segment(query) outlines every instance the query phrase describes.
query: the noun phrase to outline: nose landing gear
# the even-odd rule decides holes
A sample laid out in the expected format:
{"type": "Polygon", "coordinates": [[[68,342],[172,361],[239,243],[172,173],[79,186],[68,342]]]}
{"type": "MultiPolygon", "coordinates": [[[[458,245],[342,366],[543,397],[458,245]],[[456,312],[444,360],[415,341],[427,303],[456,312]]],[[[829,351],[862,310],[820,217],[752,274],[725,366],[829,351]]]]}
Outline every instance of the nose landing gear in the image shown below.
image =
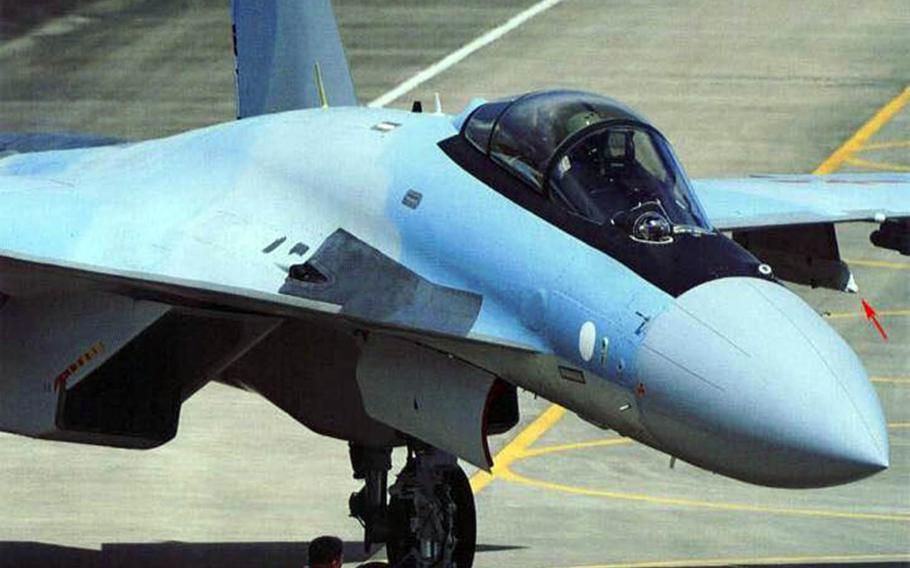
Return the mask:
{"type": "MultiPolygon", "coordinates": [[[[472,567],[476,541],[476,515],[473,496],[468,479],[453,456],[435,448],[415,444],[409,448],[407,463],[388,492],[389,504],[384,505],[385,490],[370,482],[371,478],[384,480],[385,469],[379,474],[361,471],[366,482],[365,487],[351,498],[351,514],[365,526],[365,543],[368,548],[371,542],[385,542],[391,566],[405,568],[468,568],[472,567]]],[[[352,446],[352,463],[355,467],[355,477],[359,477],[355,460],[355,446],[352,446]]]]}

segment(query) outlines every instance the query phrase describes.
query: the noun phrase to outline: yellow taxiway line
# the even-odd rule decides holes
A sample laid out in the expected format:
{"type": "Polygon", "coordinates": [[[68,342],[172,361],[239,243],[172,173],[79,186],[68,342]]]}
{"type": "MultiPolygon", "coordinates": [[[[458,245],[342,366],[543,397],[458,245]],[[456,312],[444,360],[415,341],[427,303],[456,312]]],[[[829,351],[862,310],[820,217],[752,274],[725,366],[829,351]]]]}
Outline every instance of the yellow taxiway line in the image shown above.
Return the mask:
{"type": "Polygon", "coordinates": [[[494,457],[494,465],[491,472],[480,471],[471,477],[470,482],[473,493],[477,494],[487,486],[516,460],[521,458],[523,453],[548,430],[560,420],[565,414],[566,410],[558,405],[552,404],[536,419],[526,427],[494,457]]]}
{"type": "Polygon", "coordinates": [[[852,259],[844,258],[843,261],[852,266],[852,265],[865,267],[882,268],[898,270],[910,270],[910,263],[894,262],[872,260],[852,259]]]}
{"type": "Polygon", "coordinates": [[[575,486],[535,479],[516,473],[510,469],[504,468],[496,475],[501,479],[521,485],[569,494],[662,505],[680,506],[721,511],[759,513],[790,516],[834,518],[857,520],[905,522],[910,524],[910,515],[902,514],[866,513],[851,511],[823,510],[775,507],[737,503],[703,501],[677,497],[666,497],[640,493],[628,493],[575,486]]]}
{"type": "MultiPolygon", "coordinates": [[[[570,494],[663,505],[680,506],[725,511],[759,513],[790,516],[816,517],[882,521],[910,522],[910,514],[887,514],[829,510],[772,507],[748,504],[705,501],[674,497],[665,497],[646,494],[611,491],[574,486],[531,478],[514,472],[510,467],[517,461],[552,453],[580,449],[630,444],[631,440],[627,438],[612,438],[575,443],[530,448],[530,446],[566,414],[566,410],[554,403],[498,453],[491,473],[481,471],[474,475],[470,481],[473,492],[478,493],[496,478],[521,485],[570,494]]],[[[889,428],[910,428],[910,423],[899,422],[887,424],[889,428]]]]}
{"type": "Polygon", "coordinates": [[[818,174],[828,174],[837,170],[850,156],[861,148],[880,128],[894,117],[910,100],[910,86],[907,86],[900,94],[878,110],[872,118],[868,121],[821,164],[813,173],[818,174]]]}
{"type": "Polygon", "coordinates": [[[910,560],[910,554],[902,552],[891,554],[843,555],[824,555],[748,557],[713,558],[691,558],[683,560],[598,564],[594,565],[574,566],[570,568],[686,568],[696,566],[774,565],[846,563],[875,562],[899,562],[910,560]]]}
{"type": "MultiPolygon", "coordinates": [[[[854,312],[836,312],[826,313],[822,316],[826,319],[841,319],[862,318],[866,317],[864,313],[858,311],[854,312]]],[[[883,317],[889,317],[910,316],[910,309],[894,309],[892,310],[876,310],[876,315],[883,317]]]]}
{"type": "Polygon", "coordinates": [[[870,381],[874,383],[902,384],[906,384],[910,385],[910,377],[875,377],[870,377],[870,381]]]}
{"type": "Polygon", "coordinates": [[[865,144],[856,151],[860,152],[873,151],[887,149],[891,149],[905,147],[910,147],[910,140],[894,140],[882,142],[865,144]]]}
{"type": "Polygon", "coordinates": [[[587,449],[597,447],[603,447],[632,444],[631,438],[618,437],[613,438],[574,443],[540,447],[527,449],[520,454],[521,459],[543,456],[547,454],[567,451],[579,449],[587,449]]]}
{"type": "Polygon", "coordinates": [[[845,160],[846,164],[862,168],[891,172],[910,172],[910,166],[903,164],[897,164],[889,162],[876,161],[857,158],[855,157],[850,157],[845,160]]]}

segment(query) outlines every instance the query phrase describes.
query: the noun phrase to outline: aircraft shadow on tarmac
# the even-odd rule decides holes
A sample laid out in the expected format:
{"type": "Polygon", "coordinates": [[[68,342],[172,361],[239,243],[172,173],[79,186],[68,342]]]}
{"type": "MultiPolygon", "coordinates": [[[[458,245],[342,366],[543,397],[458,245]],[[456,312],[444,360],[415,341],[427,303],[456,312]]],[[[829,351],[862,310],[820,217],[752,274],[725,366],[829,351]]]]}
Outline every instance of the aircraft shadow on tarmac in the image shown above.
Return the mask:
{"type": "MultiPolygon", "coordinates": [[[[69,547],[36,542],[0,542],[0,568],[173,568],[227,568],[257,566],[266,566],[270,568],[301,568],[306,564],[309,541],[295,542],[206,543],[163,542],[157,543],[126,543],[104,544],[100,551],[69,547]]],[[[345,543],[345,562],[366,562],[382,549],[377,547],[370,553],[365,553],[361,543],[345,543]]],[[[481,544],[477,546],[477,553],[513,550],[524,548],[519,546],[481,544]]]]}

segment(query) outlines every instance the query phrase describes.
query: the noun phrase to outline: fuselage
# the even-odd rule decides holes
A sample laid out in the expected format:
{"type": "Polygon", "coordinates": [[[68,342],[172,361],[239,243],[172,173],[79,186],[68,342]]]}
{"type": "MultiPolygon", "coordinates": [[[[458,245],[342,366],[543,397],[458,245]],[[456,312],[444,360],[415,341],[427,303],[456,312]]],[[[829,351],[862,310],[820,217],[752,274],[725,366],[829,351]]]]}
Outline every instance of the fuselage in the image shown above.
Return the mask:
{"type": "MultiPolygon", "coordinates": [[[[800,299],[770,278],[723,272],[683,288],[662,286],[608,253],[523,207],[455,162],[439,144],[458,135],[464,117],[362,108],[336,108],[297,111],[241,120],[162,139],[120,146],[18,155],[0,161],[0,250],[107,270],[175,279],[203,287],[215,283],[283,300],[281,291],[291,265],[304,261],[333,233],[341,228],[433,283],[480,294],[483,303],[468,335],[536,352],[533,365],[526,358],[490,357],[479,349],[462,353],[514,383],[548,397],[588,419],[702,467],[752,483],[792,487],[824,486],[856,480],[888,467],[888,441],[881,407],[859,360],[845,342],[800,299]]],[[[723,244],[736,246],[720,233],[686,237],[723,244]]],[[[671,266],[686,281],[685,263],[671,266]]]]}

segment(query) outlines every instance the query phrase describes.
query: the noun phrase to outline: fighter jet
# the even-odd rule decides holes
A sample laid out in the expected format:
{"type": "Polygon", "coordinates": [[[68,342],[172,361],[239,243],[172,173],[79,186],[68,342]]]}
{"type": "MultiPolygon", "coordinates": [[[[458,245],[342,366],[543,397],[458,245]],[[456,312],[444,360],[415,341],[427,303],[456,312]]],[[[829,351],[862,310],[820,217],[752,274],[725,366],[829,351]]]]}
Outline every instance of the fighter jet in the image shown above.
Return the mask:
{"type": "Polygon", "coordinates": [[[910,175],[763,176],[736,180],[690,181],[662,133],[637,111],[602,95],[566,90],[535,92],[491,101],[475,100],[457,114],[360,107],[328,0],[234,1],[238,120],[155,140],[124,142],[88,137],[7,135],[0,180],[0,429],[34,438],[141,449],[164,445],[177,433],[181,404],[211,380],[256,392],[311,430],[349,442],[353,473],[365,486],[349,500],[350,512],[364,524],[366,543],[385,543],[392,563],[403,566],[470,568],[476,539],[474,500],[457,458],[488,470],[493,465],[487,437],[509,431],[519,419],[517,388],[529,390],[592,422],[707,470],[753,484],[793,488],[824,487],[862,479],[888,467],[889,447],[883,411],[859,358],[822,318],[784,285],[785,281],[849,291],[856,285],[838,250],[834,224],[858,221],[876,222],[871,244],[910,255],[910,175]],[[389,487],[392,449],[407,448],[408,462],[389,487]]]}

